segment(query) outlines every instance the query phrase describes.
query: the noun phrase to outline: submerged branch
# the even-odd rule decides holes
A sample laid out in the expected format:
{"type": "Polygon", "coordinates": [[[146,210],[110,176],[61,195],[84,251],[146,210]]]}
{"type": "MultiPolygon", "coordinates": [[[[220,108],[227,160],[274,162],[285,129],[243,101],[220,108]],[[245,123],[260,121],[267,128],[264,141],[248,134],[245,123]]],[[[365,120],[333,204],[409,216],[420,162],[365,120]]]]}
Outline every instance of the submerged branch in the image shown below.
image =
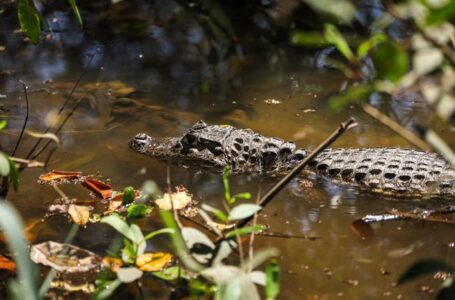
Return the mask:
{"type": "Polygon", "coordinates": [[[27,91],[27,87],[25,83],[21,80],[19,80],[19,82],[23,87],[26,103],[26,114],[25,118],[20,134],[18,138],[14,149],[11,155],[12,156],[14,156],[15,155],[20,143],[22,140],[25,129],[28,122],[29,116],[29,103],[27,91]]]}
{"type": "MultiPolygon", "coordinates": [[[[353,118],[351,118],[345,122],[342,122],[336,130],[312,152],[300,163],[287,175],[283,178],[265,194],[259,203],[261,210],[257,213],[259,214],[267,205],[285,186],[288,183],[302,171],[306,166],[310,162],[321,152],[335,141],[346,131],[358,125],[353,118]]],[[[251,216],[238,222],[236,225],[237,228],[241,228],[250,222],[255,216],[251,216]]]]}
{"type": "Polygon", "coordinates": [[[436,216],[435,215],[439,214],[439,215],[455,213],[455,206],[453,205],[439,209],[429,210],[400,211],[395,209],[380,214],[368,215],[361,218],[362,222],[368,223],[389,221],[402,220],[411,220],[424,221],[444,223],[451,224],[455,224],[455,220],[451,220],[449,219],[436,216]]]}

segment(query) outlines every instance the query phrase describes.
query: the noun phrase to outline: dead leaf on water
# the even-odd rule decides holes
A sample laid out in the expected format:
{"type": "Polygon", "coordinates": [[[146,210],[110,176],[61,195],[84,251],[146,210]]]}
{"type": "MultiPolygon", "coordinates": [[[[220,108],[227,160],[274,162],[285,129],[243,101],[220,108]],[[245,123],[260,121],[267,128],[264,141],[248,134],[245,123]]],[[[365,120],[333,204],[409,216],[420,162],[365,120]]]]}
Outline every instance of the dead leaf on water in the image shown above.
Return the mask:
{"type": "Polygon", "coordinates": [[[90,294],[94,292],[95,292],[96,288],[94,284],[90,283],[76,284],[71,283],[71,282],[60,280],[53,280],[50,284],[50,288],[53,289],[57,289],[66,291],[72,293],[78,292],[82,292],[86,294],[90,294]]]}
{"type": "Polygon", "coordinates": [[[64,244],[52,241],[42,243],[33,245],[30,252],[30,256],[33,261],[38,264],[42,264],[50,267],[60,272],[74,273],[75,272],[86,272],[97,268],[100,266],[101,260],[95,253],[72,245],[64,244]]]}
{"type": "Polygon", "coordinates": [[[122,200],[112,200],[108,202],[110,203],[109,204],[108,208],[107,213],[110,213],[116,211],[121,208],[122,208],[122,200]]]}
{"type": "Polygon", "coordinates": [[[8,258],[2,255],[0,255],[0,269],[2,269],[14,272],[16,271],[16,266],[15,262],[8,258]]]}
{"type": "Polygon", "coordinates": [[[179,211],[184,215],[189,217],[193,217],[197,214],[197,210],[195,207],[196,201],[193,200],[192,196],[184,186],[177,186],[177,192],[171,194],[167,193],[164,193],[163,197],[155,200],[155,204],[161,209],[166,210],[170,210],[174,209],[179,211]]]}
{"type": "Polygon", "coordinates": [[[82,175],[82,172],[67,171],[63,171],[56,170],[40,175],[38,181],[39,184],[51,184],[49,185],[57,184],[74,183],[74,184],[83,182],[85,180],[86,176],[82,175]]]}
{"type": "Polygon", "coordinates": [[[102,197],[103,199],[107,199],[112,197],[112,187],[108,184],[99,180],[91,178],[88,178],[81,184],[85,187],[96,193],[102,197]]]}
{"type": "Polygon", "coordinates": [[[71,217],[74,222],[79,225],[84,225],[88,222],[90,215],[91,207],[78,205],[70,204],[68,208],[68,213],[71,217]]]}
{"type": "Polygon", "coordinates": [[[145,253],[137,257],[136,262],[136,266],[141,270],[145,272],[150,272],[159,271],[163,269],[169,265],[173,258],[171,254],[162,252],[157,252],[153,253],[145,253]]]}

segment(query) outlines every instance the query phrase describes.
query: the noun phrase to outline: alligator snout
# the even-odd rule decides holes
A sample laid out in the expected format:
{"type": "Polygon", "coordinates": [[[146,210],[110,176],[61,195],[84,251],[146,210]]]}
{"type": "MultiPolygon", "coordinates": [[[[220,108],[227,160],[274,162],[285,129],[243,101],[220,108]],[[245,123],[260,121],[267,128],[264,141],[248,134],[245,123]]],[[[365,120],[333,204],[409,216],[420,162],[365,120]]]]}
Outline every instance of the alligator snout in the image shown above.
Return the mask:
{"type": "Polygon", "coordinates": [[[145,149],[145,147],[149,144],[150,140],[150,138],[147,134],[143,133],[139,133],[130,141],[129,146],[134,150],[141,153],[144,153],[145,149]]]}

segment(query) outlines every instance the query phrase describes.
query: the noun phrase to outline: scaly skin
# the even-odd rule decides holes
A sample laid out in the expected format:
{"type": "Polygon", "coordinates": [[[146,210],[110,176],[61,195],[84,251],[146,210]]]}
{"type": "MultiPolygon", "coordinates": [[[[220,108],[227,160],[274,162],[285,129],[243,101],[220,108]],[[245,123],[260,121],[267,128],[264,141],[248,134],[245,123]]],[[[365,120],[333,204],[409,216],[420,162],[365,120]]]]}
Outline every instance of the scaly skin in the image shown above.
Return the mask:
{"type": "MultiPolygon", "coordinates": [[[[209,126],[200,121],[181,137],[169,137],[159,138],[151,137],[143,133],[137,134],[130,142],[130,147],[140,153],[174,162],[201,167],[220,169],[226,165],[231,166],[233,172],[239,173],[250,172],[258,172],[271,175],[283,175],[297,165],[307,154],[306,150],[297,148],[294,143],[275,138],[265,137],[248,129],[237,129],[231,126],[223,125],[215,125],[209,126]]],[[[342,183],[364,187],[376,192],[405,195],[455,196],[455,170],[446,161],[436,154],[413,150],[407,150],[395,148],[366,148],[364,149],[326,149],[309,163],[308,170],[342,183]]]]}

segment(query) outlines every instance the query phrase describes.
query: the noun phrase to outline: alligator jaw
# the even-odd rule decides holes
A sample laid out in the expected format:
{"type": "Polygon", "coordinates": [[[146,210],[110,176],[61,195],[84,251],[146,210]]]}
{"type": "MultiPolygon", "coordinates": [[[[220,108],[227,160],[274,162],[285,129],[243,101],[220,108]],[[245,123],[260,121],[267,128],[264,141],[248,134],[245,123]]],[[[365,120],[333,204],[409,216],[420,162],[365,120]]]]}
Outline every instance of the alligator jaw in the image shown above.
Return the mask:
{"type": "Polygon", "coordinates": [[[178,164],[191,165],[191,167],[204,168],[210,168],[220,169],[227,165],[223,155],[219,155],[217,156],[207,149],[198,150],[192,148],[190,152],[184,152],[181,143],[180,144],[181,138],[175,137],[151,137],[144,133],[140,133],[130,140],[129,145],[131,149],[137,152],[148,156],[170,161],[178,164]]]}

